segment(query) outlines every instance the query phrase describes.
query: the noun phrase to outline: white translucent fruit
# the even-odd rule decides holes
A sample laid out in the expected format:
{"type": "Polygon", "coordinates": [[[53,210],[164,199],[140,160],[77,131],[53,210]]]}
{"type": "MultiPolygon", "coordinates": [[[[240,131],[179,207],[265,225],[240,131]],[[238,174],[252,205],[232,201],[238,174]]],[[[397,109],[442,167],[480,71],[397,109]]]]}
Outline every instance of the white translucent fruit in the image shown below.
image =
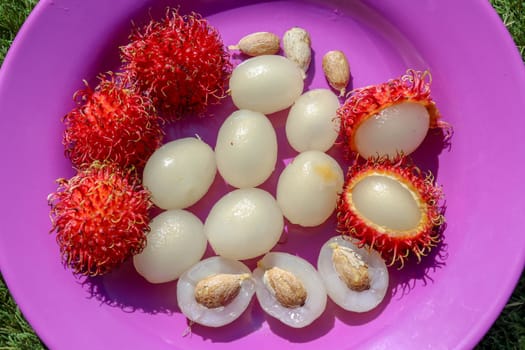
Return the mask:
{"type": "Polygon", "coordinates": [[[289,143],[296,151],[301,152],[309,150],[318,150],[324,152],[331,148],[337,138],[339,130],[339,120],[336,116],[336,112],[340,105],[337,96],[329,90],[325,89],[317,89],[306,92],[297,99],[289,112],[286,123],[286,135],[289,143]]]}
{"type": "Polygon", "coordinates": [[[322,314],[326,307],[327,295],[321,277],[315,268],[307,261],[297,256],[286,253],[271,252],[258,262],[258,266],[252,274],[256,282],[256,293],[258,301],[265,312],[289,326],[296,328],[301,328],[310,324],[322,314]]]}
{"type": "Polygon", "coordinates": [[[323,280],[328,294],[335,303],[346,310],[357,312],[366,312],[378,306],[384,298],[388,287],[389,279],[388,271],[384,261],[376,251],[364,247],[360,248],[341,236],[337,236],[330,239],[322,246],[318,260],[318,270],[323,280]]]}
{"type": "Polygon", "coordinates": [[[355,184],[351,193],[353,203],[358,213],[363,217],[377,226],[387,228],[390,235],[394,235],[398,232],[402,235],[404,231],[409,231],[417,228],[422,218],[422,209],[418,203],[420,202],[413,191],[409,190],[406,185],[392,177],[377,173],[379,174],[368,175],[355,184]]]}
{"type": "Polygon", "coordinates": [[[151,283],[163,283],[177,279],[181,274],[191,266],[199,261],[205,253],[207,243],[202,222],[193,214],[184,210],[170,210],[162,213],[153,218],[150,223],[150,231],[147,236],[147,242],[143,251],[133,257],[133,263],[138,273],[151,283]]]}
{"type": "Polygon", "coordinates": [[[241,262],[216,256],[203,260],[192,267],[180,277],[177,286],[177,300],[182,313],[193,322],[210,327],[219,327],[231,323],[245,311],[251,300],[255,291],[255,284],[251,276],[251,271],[241,262]]]}
{"type": "Polygon", "coordinates": [[[344,179],[344,174],[337,161],[325,153],[318,151],[307,151],[298,155],[282,172],[279,178],[277,188],[277,201],[282,210],[284,216],[292,223],[307,227],[317,226],[325,222],[335,209],[338,197],[342,190],[344,179]]]}
{"type": "Polygon", "coordinates": [[[275,131],[271,123],[266,116],[261,113],[247,110],[239,110],[232,113],[223,123],[219,131],[215,150],[218,170],[226,182],[235,187],[240,188],[255,187],[261,184],[271,175],[275,168],[277,157],[277,139],[275,131]]]}
{"type": "Polygon", "coordinates": [[[213,182],[216,174],[216,167],[215,154],[209,145],[197,138],[183,138],[165,144],[154,152],[148,160],[143,173],[143,184],[151,193],[153,203],[163,209],[181,209],[193,205],[205,195],[213,182]]]}
{"type": "Polygon", "coordinates": [[[246,109],[260,112],[264,114],[270,114],[287,108],[293,104],[296,99],[300,96],[304,88],[304,84],[302,76],[303,72],[295,63],[284,57],[276,55],[262,55],[247,60],[238,65],[233,71],[229,83],[233,103],[240,109],[246,109]]]}
{"type": "Polygon", "coordinates": [[[416,150],[423,141],[428,131],[430,118],[426,107],[419,103],[407,102],[403,102],[383,109],[378,113],[368,118],[359,125],[354,135],[354,144],[359,154],[365,158],[380,156],[386,156],[393,157],[402,152],[407,155],[416,150]]]}
{"type": "Polygon", "coordinates": [[[273,248],[280,238],[284,225],[284,221],[281,210],[272,195],[265,191],[257,188],[237,189],[223,196],[212,208],[205,222],[204,230],[210,244],[216,254],[233,259],[240,260],[253,258],[266,253],[273,248]]]}

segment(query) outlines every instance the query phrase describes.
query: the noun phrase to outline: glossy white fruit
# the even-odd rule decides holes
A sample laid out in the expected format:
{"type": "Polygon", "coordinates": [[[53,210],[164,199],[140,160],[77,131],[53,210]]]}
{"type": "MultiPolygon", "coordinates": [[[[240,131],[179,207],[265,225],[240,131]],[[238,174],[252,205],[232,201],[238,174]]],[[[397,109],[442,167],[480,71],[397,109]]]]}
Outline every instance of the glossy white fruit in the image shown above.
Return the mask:
{"type": "Polygon", "coordinates": [[[318,260],[318,270],[324,282],[328,294],[334,302],[346,310],[357,312],[366,312],[378,306],[385,297],[389,282],[389,277],[387,268],[384,261],[376,251],[365,248],[359,248],[350,241],[339,236],[330,239],[322,246],[318,260]],[[356,253],[368,267],[368,272],[370,283],[370,288],[365,290],[359,291],[352,290],[345,284],[334,266],[332,257],[334,248],[338,246],[348,249],[356,253]]]}
{"type": "Polygon", "coordinates": [[[256,282],[256,293],[258,301],[265,312],[289,326],[296,328],[301,328],[310,324],[318,318],[324,311],[326,306],[327,296],[321,277],[315,268],[307,261],[297,256],[286,253],[276,252],[270,252],[259,261],[258,266],[253,272],[253,276],[256,282]],[[285,307],[277,300],[272,291],[267,285],[264,280],[265,272],[273,267],[277,267],[291,273],[302,282],[306,290],[307,294],[306,300],[303,306],[293,308],[285,307]]]}
{"type": "Polygon", "coordinates": [[[277,201],[282,210],[284,216],[292,223],[307,227],[316,226],[325,222],[335,209],[339,193],[341,193],[344,181],[343,171],[335,159],[320,151],[307,151],[300,154],[284,169],[279,178],[277,188],[277,201]]]}
{"type": "Polygon", "coordinates": [[[374,156],[384,156],[395,157],[398,153],[403,152],[406,156],[416,150],[423,141],[428,131],[430,118],[428,111],[422,104],[410,102],[403,102],[383,109],[378,113],[368,118],[363,122],[359,126],[355,132],[354,139],[355,146],[360,155],[366,158],[374,156]]]}
{"type": "Polygon", "coordinates": [[[266,116],[261,113],[247,110],[239,110],[232,113],[223,123],[219,130],[215,151],[218,171],[227,183],[238,188],[256,187],[264,182],[271,175],[275,168],[277,157],[277,139],[275,131],[271,123],[266,116]]]}
{"type": "Polygon", "coordinates": [[[203,260],[192,267],[181,276],[177,284],[177,299],[180,309],[187,318],[194,322],[205,326],[214,327],[219,327],[232,322],[240,316],[245,311],[251,300],[255,291],[255,284],[252,278],[246,278],[241,283],[241,288],[239,293],[231,302],[224,306],[213,308],[209,308],[197,302],[195,298],[195,286],[202,280],[210,276],[220,274],[251,274],[251,271],[243,263],[217,256],[203,260]]]}
{"type": "Polygon", "coordinates": [[[247,60],[238,65],[233,71],[229,83],[232,98],[235,105],[240,109],[246,109],[256,111],[265,114],[270,114],[287,108],[293,104],[303,91],[304,85],[301,69],[293,62],[286,58],[278,55],[262,55],[247,60]]]}
{"type": "Polygon", "coordinates": [[[409,190],[406,185],[389,176],[378,173],[379,174],[370,175],[365,177],[355,184],[352,190],[352,201],[360,215],[367,219],[376,225],[387,228],[396,232],[416,229],[422,217],[422,210],[418,204],[418,200],[413,191],[409,190]]]}
{"type": "Polygon", "coordinates": [[[210,244],[216,254],[233,259],[240,260],[253,258],[266,253],[273,248],[280,238],[284,225],[284,221],[281,210],[272,195],[265,191],[257,188],[237,189],[223,196],[212,208],[205,222],[204,230],[210,244]]]}
{"type": "Polygon", "coordinates": [[[186,270],[191,266],[199,261],[205,253],[207,242],[204,232],[204,227],[202,222],[193,214],[184,210],[170,210],[161,213],[152,219],[150,223],[151,230],[147,235],[147,242],[143,251],[133,257],[133,263],[138,273],[151,283],[162,283],[171,281],[176,279],[186,270]]]}
{"type": "Polygon", "coordinates": [[[193,205],[205,195],[213,182],[216,174],[216,167],[215,154],[209,145],[197,138],[183,138],[167,143],[155,151],[147,161],[143,174],[143,184],[151,193],[154,204],[163,209],[182,209],[193,205]]]}
{"type": "Polygon", "coordinates": [[[309,150],[318,150],[324,152],[331,148],[337,138],[339,131],[339,120],[336,116],[336,112],[340,105],[337,97],[334,93],[327,89],[317,89],[306,92],[298,98],[290,109],[286,123],[286,135],[289,143],[296,151],[301,152],[309,150]]]}

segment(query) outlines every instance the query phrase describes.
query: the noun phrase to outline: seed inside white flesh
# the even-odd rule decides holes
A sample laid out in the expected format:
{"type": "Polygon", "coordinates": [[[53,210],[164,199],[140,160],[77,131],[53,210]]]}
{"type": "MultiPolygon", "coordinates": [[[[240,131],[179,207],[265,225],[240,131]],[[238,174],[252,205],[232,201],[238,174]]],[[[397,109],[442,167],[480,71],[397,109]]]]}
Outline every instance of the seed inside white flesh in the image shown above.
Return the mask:
{"type": "Polygon", "coordinates": [[[326,306],[327,296],[323,281],[316,269],[307,261],[297,256],[286,253],[276,252],[270,252],[259,261],[258,266],[253,273],[256,284],[256,293],[258,301],[265,312],[289,326],[296,328],[301,328],[310,324],[318,318],[324,311],[326,306]],[[268,281],[264,282],[269,278],[265,273],[275,267],[277,267],[292,274],[302,285],[306,291],[306,299],[303,305],[293,305],[296,307],[288,307],[281,304],[276,298],[274,289],[268,287],[268,281]]]}
{"type": "Polygon", "coordinates": [[[360,249],[350,241],[340,236],[336,236],[327,241],[321,248],[318,260],[318,270],[323,280],[328,294],[335,303],[346,310],[357,312],[366,312],[378,306],[384,298],[386,294],[389,282],[389,277],[387,268],[384,261],[376,251],[364,247],[360,249]],[[368,287],[361,290],[352,290],[344,281],[333,262],[334,249],[345,249],[354,252],[367,267],[368,283],[368,287]]]}
{"type": "Polygon", "coordinates": [[[385,175],[379,174],[375,174],[364,177],[352,188],[351,194],[353,203],[359,214],[372,223],[378,226],[383,227],[395,234],[396,231],[406,231],[415,229],[420,222],[422,215],[422,211],[417,202],[417,197],[403,184],[395,179],[385,175]]]}
{"type": "Polygon", "coordinates": [[[229,83],[233,103],[240,109],[246,109],[263,113],[264,114],[270,114],[288,108],[301,94],[304,87],[304,83],[302,77],[303,72],[295,63],[284,57],[277,55],[262,55],[246,60],[235,68],[232,73],[229,83]]]}
{"type": "Polygon", "coordinates": [[[251,273],[247,266],[240,262],[216,256],[205,259],[193,266],[180,277],[177,286],[177,299],[179,307],[186,317],[192,321],[205,326],[214,327],[219,327],[232,322],[240,316],[247,308],[255,292],[255,284],[252,278],[248,277],[251,273]],[[240,276],[240,289],[234,298],[223,306],[208,308],[197,301],[195,297],[195,288],[202,280],[218,274],[230,274],[240,276]]]}
{"type": "Polygon", "coordinates": [[[378,156],[382,156],[395,157],[398,153],[403,152],[406,156],[416,150],[423,141],[428,131],[430,117],[426,107],[419,103],[407,102],[403,102],[383,109],[378,113],[369,117],[357,129],[354,136],[354,143],[360,155],[366,158],[378,156]]]}

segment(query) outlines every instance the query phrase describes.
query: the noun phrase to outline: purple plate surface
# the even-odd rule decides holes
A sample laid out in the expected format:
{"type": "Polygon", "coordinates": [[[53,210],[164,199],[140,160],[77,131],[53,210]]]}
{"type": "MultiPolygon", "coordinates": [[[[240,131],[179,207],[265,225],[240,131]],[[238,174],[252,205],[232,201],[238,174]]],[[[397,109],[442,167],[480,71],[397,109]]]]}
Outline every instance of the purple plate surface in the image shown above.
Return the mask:
{"type": "MultiPolygon", "coordinates": [[[[321,68],[321,57],[328,49],[344,49],[351,63],[354,88],[376,83],[404,74],[407,68],[430,69],[433,79],[433,96],[446,120],[455,127],[451,146],[443,149],[440,137],[431,134],[414,158],[422,168],[434,171],[446,194],[447,222],[443,243],[421,264],[412,264],[401,272],[391,268],[391,283],[385,302],[375,311],[358,315],[344,312],[330,301],[323,316],[304,330],[289,329],[265,315],[255,300],[239,320],[219,330],[193,326],[191,334],[183,336],[189,326],[175,303],[175,283],[152,286],[139,277],[129,263],[106,277],[80,280],[62,267],[54,237],[48,234],[50,226],[46,196],[55,189],[54,179],[74,174],[63,154],[61,117],[73,106],[72,93],[82,86],[82,78],[94,83],[97,73],[119,67],[118,46],[126,43],[132,20],[141,23],[151,15],[157,18],[171,2],[146,0],[84,1],[42,0],[21,30],[10,51],[0,74],[0,146],[3,162],[3,200],[0,204],[3,222],[0,240],[0,268],[9,288],[32,326],[51,349],[178,349],[231,348],[372,349],[473,348],[501,311],[523,269],[525,258],[525,236],[522,229],[525,187],[523,179],[525,70],[520,57],[498,16],[486,1],[401,0],[325,1],[182,1],[181,12],[195,10],[205,15],[220,31],[226,44],[232,44],[248,32],[269,30],[281,35],[289,26],[305,26],[311,33],[315,53],[306,88],[327,87],[321,68]]],[[[286,241],[275,249],[295,253],[315,262],[321,243],[334,234],[334,218],[317,229],[303,230],[287,225],[286,241]]],[[[218,126],[232,109],[230,101],[212,110],[216,118],[193,120],[167,128],[168,139],[198,134],[213,146],[218,126]]],[[[279,165],[275,175],[262,186],[274,193],[275,182],[286,161],[295,155],[284,140],[284,112],[271,116],[281,144],[279,165]]],[[[191,209],[203,219],[218,196],[229,190],[218,175],[211,194],[191,209]]],[[[340,151],[336,148],[330,152],[340,159],[340,151]]]]}

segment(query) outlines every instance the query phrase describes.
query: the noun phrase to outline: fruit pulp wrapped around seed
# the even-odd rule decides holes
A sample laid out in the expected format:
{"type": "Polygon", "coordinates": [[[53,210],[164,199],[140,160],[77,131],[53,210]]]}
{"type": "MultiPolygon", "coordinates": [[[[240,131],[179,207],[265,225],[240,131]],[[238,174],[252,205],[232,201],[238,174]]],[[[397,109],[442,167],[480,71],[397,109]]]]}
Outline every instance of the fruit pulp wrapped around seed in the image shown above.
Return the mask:
{"type": "Polygon", "coordinates": [[[256,293],[258,301],[265,312],[287,325],[294,328],[302,328],[314,322],[325,311],[327,295],[322,279],[316,269],[307,261],[297,256],[286,253],[276,252],[269,252],[258,263],[258,267],[254,270],[253,275],[256,282],[256,293]]]}
{"type": "Polygon", "coordinates": [[[264,254],[271,250],[277,243],[281,236],[284,225],[282,212],[273,196],[268,192],[258,188],[244,188],[229,192],[215,203],[207,217],[204,226],[204,231],[212,248],[216,254],[227,258],[239,260],[251,259],[264,254]]]}
{"type": "Polygon", "coordinates": [[[292,61],[282,56],[276,55],[263,55],[248,59],[240,64],[233,70],[229,83],[232,99],[235,106],[239,109],[246,109],[262,113],[266,115],[274,113],[290,107],[298,97],[302,94],[304,86],[301,69],[292,61]]]}
{"type": "Polygon", "coordinates": [[[225,181],[234,187],[241,188],[247,188],[259,186],[268,179],[276,167],[278,145],[275,131],[270,121],[264,114],[247,110],[238,110],[229,115],[219,129],[215,150],[217,169],[225,181]]]}
{"type": "Polygon", "coordinates": [[[221,257],[215,256],[203,260],[193,266],[180,277],[177,284],[177,298],[180,309],[187,318],[196,323],[211,327],[220,327],[232,322],[242,315],[248,306],[255,292],[255,285],[248,267],[241,262],[221,257]]]}
{"type": "Polygon", "coordinates": [[[341,124],[340,133],[349,153],[356,152],[364,158],[386,156],[392,158],[399,154],[408,155],[417,149],[425,138],[429,129],[440,127],[450,130],[448,125],[440,120],[441,116],[435,104],[430,95],[430,79],[429,71],[419,72],[410,69],[406,75],[393,79],[381,84],[355,89],[337,112],[341,124]]]}
{"type": "Polygon", "coordinates": [[[211,147],[199,138],[187,137],[168,142],[155,151],[147,160],[143,173],[143,184],[150,191],[154,204],[163,209],[181,209],[186,208],[196,203],[207,193],[215,178],[217,169],[215,153],[211,147]]]}
{"type": "Polygon", "coordinates": [[[415,256],[419,262],[440,240],[444,222],[443,209],[440,202],[443,197],[442,189],[435,184],[433,176],[430,172],[425,174],[406,157],[398,157],[393,160],[384,157],[365,160],[359,159],[350,167],[346,176],[344,189],[338,201],[337,208],[338,231],[357,239],[360,245],[365,244],[378,251],[390,266],[397,262],[401,268],[409,256],[415,256]]]}
{"type": "Polygon", "coordinates": [[[163,283],[175,280],[186,270],[200,260],[205,253],[207,242],[204,232],[203,224],[200,219],[190,212],[185,210],[176,209],[165,211],[154,217],[150,223],[150,231],[147,236],[147,242],[143,251],[133,257],[133,264],[138,273],[151,283],[163,283]]]}
{"type": "Polygon", "coordinates": [[[385,262],[376,251],[367,247],[358,248],[350,239],[341,236],[336,236],[328,240],[321,248],[318,260],[318,270],[324,282],[328,294],[333,301],[345,310],[356,312],[366,312],[378,306],[385,297],[389,281],[388,271],[385,262]]]}
{"type": "Polygon", "coordinates": [[[306,227],[318,226],[327,220],[335,210],[338,197],[341,192],[344,181],[344,173],[336,160],[323,152],[317,151],[306,151],[299,154],[282,172],[278,180],[276,197],[284,215],[291,223],[306,227]]]}

